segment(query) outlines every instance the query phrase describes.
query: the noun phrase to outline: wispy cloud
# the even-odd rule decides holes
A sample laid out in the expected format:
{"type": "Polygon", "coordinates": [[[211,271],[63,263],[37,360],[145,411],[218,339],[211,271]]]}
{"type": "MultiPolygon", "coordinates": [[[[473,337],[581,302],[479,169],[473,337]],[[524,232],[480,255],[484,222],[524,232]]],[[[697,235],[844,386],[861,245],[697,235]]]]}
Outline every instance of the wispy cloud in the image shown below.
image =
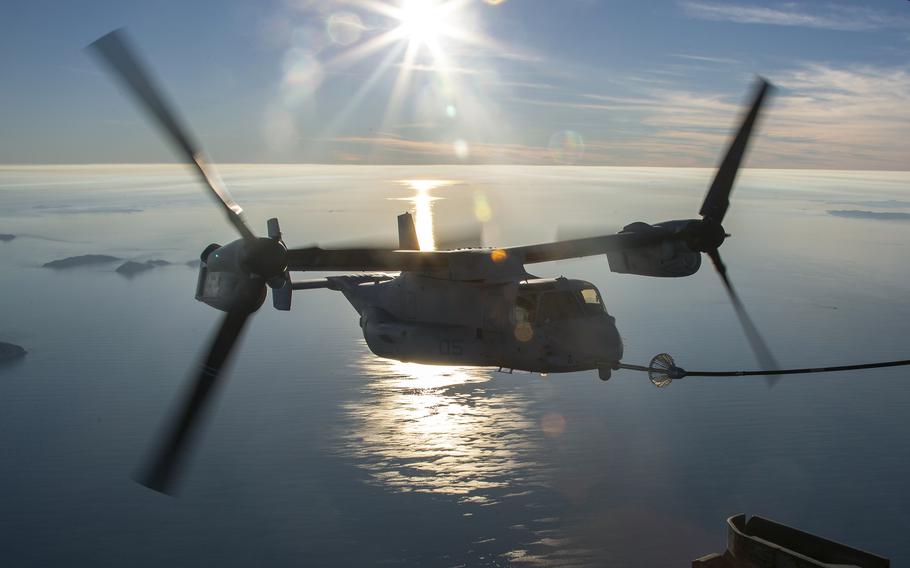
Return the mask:
{"type": "MultiPolygon", "coordinates": [[[[773,74],[778,90],[768,106],[749,160],[752,167],[793,167],[906,170],[910,167],[905,140],[910,128],[910,67],[839,65],[815,62],[805,62],[773,74]]],[[[643,87],[637,95],[618,96],[610,94],[582,93],[567,97],[511,99],[517,103],[574,111],[588,118],[589,122],[619,117],[638,126],[618,139],[601,148],[607,164],[615,164],[617,156],[630,157],[630,153],[616,146],[637,149],[632,163],[648,163],[654,165],[715,165],[726,144],[745,104],[746,92],[722,93],[662,87],[643,87]]],[[[588,140],[589,158],[598,158],[598,140],[588,140]]],[[[583,126],[578,129],[584,134],[592,132],[583,126]]]]}
{"type": "Polygon", "coordinates": [[[431,130],[435,129],[439,127],[438,123],[434,121],[424,121],[420,122],[416,122],[402,123],[394,125],[394,130],[431,130]]]}
{"type": "MultiPolygon", "coordinates": [[[[529,165],[560,164],[559,152],[545,146],[515,143],[469,143],[469,155],[465,158],[457,158],[451,142],[430,140],[413,140],[382,136],[353,136],[322,140],[333,148],[332,160],[349,163],[382,163],[421,164],[458,163],[483,164],[525,164],[529,165]]],[[[715,149],[705,145],[694,147],[670,136],[665,138],[633,136],[615,140],[589,140],[584,143],[584,148],[571,162],[576,165],[660,166],[701,166],[710,165],[715,157],[715,149]]]]}
{"type": "Polygon", "coordinates": [[[735,58],[722,57],[718,57],[680,53],[675,53],[670,56],[677,58],[692,61],[719,64],[740,64],[743,62],[735,58]]]}
{"type": "Polygon", "coordinates": [[[474,143],[469,146],[469,154],[466,160],[458,158],[452,142],[429,140],[417,140],[379,135],[380,136],[360,136],[338,137],[323,141],[337,147],[336,155],[345,155],[350,162],[408,163],[458,163],[464,161],[471,163],[541,163],[549,160],[548,149],[520,144],[502,144],[474,143]]]}
{"type": "MultiPolygon", "coordinates": [[[[775,82],[780,88],[769,104],[749,164],[761,167],[797,167],[904,170],[910,166],[904,140],[910,129],[910,70],[901,67],[863,66],[837,66],[825,63],[807,62],[775,75],[775,82]]],[[[743,98],[741,94],[724,96],[696,92],[664,89],[650,91],[651,105],[635,102],[634,110],[642,113],[641,124],[659,129],[647,135],[656,141],[665,142],[672,140],[698,154],[712,147],[716,159],[742,112],[743,98]]]]}
{"type": "Polygon", "coordinates": [[[553,90],[556,88],[553,84],[538,82],[512,81],[505,80],[501,80],[491,84],[499,86],[516,89],[545,90],[553,90]]]}
{"type": "Polygon", "coordinates": [[[850,6],[828,5],[823,12],[811,12],[798,3],[784,3],[773,6],[767,6],[685,0],[679,3],[686,14],[695,18],[716,21],[725,21],[744,24],[755,24],[804,27],[845,31],[859,31],[872,30],[897,25],[893,16],[861,6],[850,6]]]}
{"type": "Polygon", "coordinates": [[[794,159],[787,152],[801,150],[824,167],[879,168],[907,169],[910,165],[905,143],[906,135],[910,130],[910,71],[902,67],[860,66],[837,66],[821,63],[808,63],[777,77],[777,83],[783,89],[770,114],[766,131],[771,138],[780,140],[781,159],[794,159]]]}
{"type": "Polygon", "coordinates": [[[446,75],[478,75],[490,72],[482,69],[474,69],[462,66],[439,65],[411,63],[410,64],[402,63],[398,63],[393,66],[403,70],[417,72],[421,72],[446,75]]]}

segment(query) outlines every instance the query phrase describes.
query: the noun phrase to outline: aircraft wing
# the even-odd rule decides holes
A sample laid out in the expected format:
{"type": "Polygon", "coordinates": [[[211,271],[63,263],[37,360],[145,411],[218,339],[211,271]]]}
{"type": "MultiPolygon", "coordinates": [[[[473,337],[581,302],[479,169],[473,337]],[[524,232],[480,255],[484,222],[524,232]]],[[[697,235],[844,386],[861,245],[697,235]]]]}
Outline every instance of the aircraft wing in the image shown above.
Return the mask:
{"type": "Polygon", "coordinates": [[[674,231],[651,226],[648,231],[636,232],[624,232],[608,235],[557,241],[548,243],[510,247],[503,249],[508,256],[522,259],[523,264],[529,264],[569,259],[604,254],[611,252],[636,248],[656,244],[674,236],[674,231]]]}
{"type": "Polygon", "coordinates": [[[484,263],[501,264],[494,251],[504,251],[511,267],[517,268],[524,264],[538,263],[596,255],[648,246],[677,237],[676,231],[669,228],[645,225],[646,229],[639,231],[625,231],[615,234],[498,249],[467,249],[448,251],[423,251],[363,248],[337,249],[324,249],[317,246],[287,250],[288,270],[293,271],[357,272],[408,271],[482,271],[484,263]],[[490,259],[488,263],[479,259],[490,259]]]}

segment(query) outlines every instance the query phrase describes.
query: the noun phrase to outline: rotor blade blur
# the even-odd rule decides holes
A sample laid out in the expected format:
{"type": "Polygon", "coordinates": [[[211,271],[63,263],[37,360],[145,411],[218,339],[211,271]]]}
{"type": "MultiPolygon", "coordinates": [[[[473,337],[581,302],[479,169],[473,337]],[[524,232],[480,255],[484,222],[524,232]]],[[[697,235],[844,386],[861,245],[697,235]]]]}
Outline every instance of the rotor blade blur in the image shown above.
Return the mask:
{"type": "MultiPolygon", "coordinates": [[[[717,249],[707,252],[711,259],[721,279],[739,318],[742,327],[759,364],[763,370],[776,370],[779,366],[745,309],[728,276],[726,267],[721,258],[717,249]]],[[[776,380],[769,377],[769,384],[773,386],[776,380]]]]}
{"type": "Polygon", "coordinates": [[[315,246],[303,248],[287,249],[287,262],[289,271],[316,271],[323,272],[346,271],[404,271],[408,270],[419,271],[449,269],[452,253],[436,251],[419,251],[384,249],[325,249],[315,246]]]}
{"type": "Polygon", "coordinates": [[[463,248],[477,248],[483,246],[483,225],[479,223],[467,223],[465,224],[448,226],[434,227],[434,242],[436,250],[449,250],[463,248]]]}
{"type": "MultiPolygon", "coordinates": [[[[458,223],[449,225],[433,226],[432,234],[435,250],[447,250],[459,248],[468,248],[481,247],[483,240],[483,225],[479,223],[458,223]]],[[[400,249],[401,243],[398,236],[384,235],[375,235],[371,236],[355,236],[330,241],[321,246],[330,249],[358,249],[379,251],[384,250],[419,250],[417,249],[400,249]]]]}
{"type": "Polygon", "coordinates": [[[225,209],[229,220],[246,240],[251,240],[256,238],[241,217],[242,209],[229,195],[213,167],[208,164],[189,136],[187,130],[178,119],[176,114],[165,100],[162,93],[135,54],[122,30],[114,30],[88,46],[103,61],[107,63],[114,73],[133,95],[140,104],[156,121],[187,161],[195,166],[202,179],[225,209]]]}
{"type": "Polygon", "coordinates": [[[764,99],[771,86],[769,82],[763,78],[759,78],[754,91],[753,101],[750,109],[745,116],[738,131],[717,171],[716,175],[699,212],[703,217],[710,218],[721,223],[729,206],[729,197],[736,177],[747,148],[751,133],[759,115],[764,99]]]}
{"type": "Polygon", "coordinates": [[[226,314],[192,385],[159,445],[149,466],[141,472],[137,480],[143,485],[161,493],[170,493],[178,474],[181,462],[185,455],[193,433],[217,384],[224,366],[244,328],[250,314],[246,312],[232,312],[226,314]]]}

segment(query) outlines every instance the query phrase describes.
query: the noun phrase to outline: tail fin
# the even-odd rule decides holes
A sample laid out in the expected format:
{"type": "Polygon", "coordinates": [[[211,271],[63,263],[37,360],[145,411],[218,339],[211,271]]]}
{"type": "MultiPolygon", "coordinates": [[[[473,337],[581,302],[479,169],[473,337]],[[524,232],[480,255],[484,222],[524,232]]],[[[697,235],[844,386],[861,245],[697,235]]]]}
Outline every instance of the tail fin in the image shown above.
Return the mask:
{"type": "Polygon", "coordinates": [[[420,249],[415,226],[412,215],[408,212],[398,216],[399,249],[404,250],[418,250],[420,249]]]}

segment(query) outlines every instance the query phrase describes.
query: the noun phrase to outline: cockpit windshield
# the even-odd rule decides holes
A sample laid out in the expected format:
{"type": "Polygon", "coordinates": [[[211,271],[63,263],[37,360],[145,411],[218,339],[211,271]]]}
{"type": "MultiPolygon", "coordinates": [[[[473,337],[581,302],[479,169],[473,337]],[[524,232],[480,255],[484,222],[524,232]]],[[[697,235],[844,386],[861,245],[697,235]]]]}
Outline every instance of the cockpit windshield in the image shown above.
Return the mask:
{"type": "Polygon", "coordinates": [[[579,294],[585,313],[590,314],[600,314],[606,311],[602,301],[598,292],[595,288],[587,288],[580,290],[579,294]]]}
{"type": "Polygon", "coordinates": [[[549,322],[572,319],[595,315],[602,315],[606,313],[601,297],[597,290],[588,283],[588,287],[572,290],[550,290],[539,292],[521,289],[512,310],[512,319],[514,324],[544,324],[549,322]]]}
{"type": "Polygon", "coordinates": [[[539,321],[544,323],[552,321],[577,318],[583,315],[581,308],[578,301],[573,292],[567,291],[551,291],[541,295],[539,307],[539,321]]]}

